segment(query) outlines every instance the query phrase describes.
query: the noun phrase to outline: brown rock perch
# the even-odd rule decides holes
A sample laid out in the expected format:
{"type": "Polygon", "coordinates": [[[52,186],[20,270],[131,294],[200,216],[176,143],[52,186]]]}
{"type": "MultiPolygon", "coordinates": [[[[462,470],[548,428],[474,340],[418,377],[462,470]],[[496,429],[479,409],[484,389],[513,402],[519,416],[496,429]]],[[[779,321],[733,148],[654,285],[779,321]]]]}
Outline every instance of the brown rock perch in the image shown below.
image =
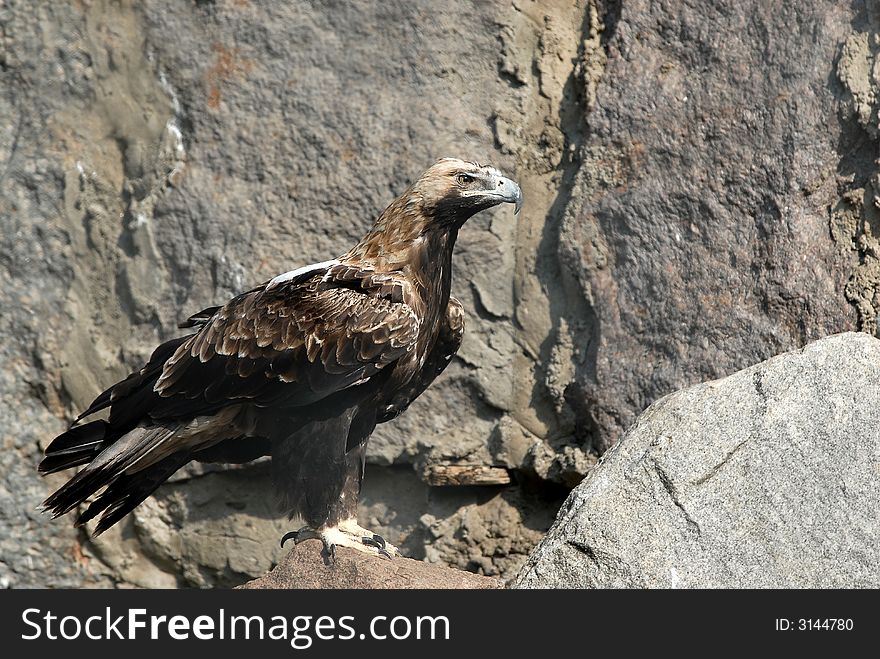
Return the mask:
{"type": "Polygon", "coordinates": [[[503,584],[500,579],[482,576],[452,568],[401,557],[390,560],[372,556],[344,547],[337,547],[335,565],[326,565],[321,555],[322,543],[316,540],[308,540],[297,546],[274,568],[264,576],[239,586],[243,589],[487,589],[503,588],[503,584]]]}

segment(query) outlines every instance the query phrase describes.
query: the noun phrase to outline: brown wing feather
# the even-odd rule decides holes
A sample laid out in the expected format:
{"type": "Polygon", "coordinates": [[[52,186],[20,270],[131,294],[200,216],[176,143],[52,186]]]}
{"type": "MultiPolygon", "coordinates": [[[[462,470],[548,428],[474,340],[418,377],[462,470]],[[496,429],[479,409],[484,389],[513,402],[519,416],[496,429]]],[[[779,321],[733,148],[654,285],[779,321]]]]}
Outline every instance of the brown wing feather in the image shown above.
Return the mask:
{"type": "Polygon", "coordinates": [[[366,379],[414,349],[420,322],[414,309],[405,303],[407,282],[343,265],[309,274],[309,278],[266,286],[235,298],[220,309],[166,361],[154,389],[163,400],[151,411],[155,419],[173,412],[182,399],[189,405],[200,399],[209,407],[228,401],[248,399],[258,404],[278,401],[282,396],[290,405],[305,405],[366,379]]]}
{"type": "Polygon", "coordinates": [[[460,301],[450,296],[445,316],[441,322],[435,344],[418,373],[403,387],[397,391],[392,399],[380,412],[378,419],[379,423],[391,420],[406,410],[415,399],[422,394],[440,373],[446,368],[461,345],[465,329],[465,313],[460,301]]]}

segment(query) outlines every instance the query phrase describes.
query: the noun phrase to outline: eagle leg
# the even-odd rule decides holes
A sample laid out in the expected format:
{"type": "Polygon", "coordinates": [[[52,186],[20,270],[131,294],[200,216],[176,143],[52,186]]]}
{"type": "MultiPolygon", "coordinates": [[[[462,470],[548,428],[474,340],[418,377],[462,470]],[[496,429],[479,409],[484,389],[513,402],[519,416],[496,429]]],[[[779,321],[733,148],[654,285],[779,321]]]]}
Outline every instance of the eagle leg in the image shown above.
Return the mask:
{"type": "Polygon", "coordinates": [[[366,553],[392,559],[394,555],[400,555],[399,550],[379,536],[357,525],[356,520],[347,520],[334,527],[324,527],[318,530],[308,526],[286,533],[281,539],[281,547],[290,539],[297,545],[306,540],[313,539],[321,540],[325,556],[329,559],[330,564],[335,562],[336,546],[345,546],[366,553]]]}

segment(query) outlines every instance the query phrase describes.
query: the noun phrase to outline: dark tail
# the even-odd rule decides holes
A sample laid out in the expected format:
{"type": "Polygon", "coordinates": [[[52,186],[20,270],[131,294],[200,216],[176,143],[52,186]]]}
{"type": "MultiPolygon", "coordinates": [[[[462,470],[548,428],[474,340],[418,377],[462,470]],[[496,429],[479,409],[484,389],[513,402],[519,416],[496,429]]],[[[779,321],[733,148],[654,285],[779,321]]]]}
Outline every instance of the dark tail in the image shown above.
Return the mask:
{"type": "Polygon", "coordinates": [[[140,503],[178,468],[189,460],[189,452],[175,453],[163,459],[138,463],[159,443],[173,434],[174,428],[155,425],[149,420],[149,411],[156,395],[152,389],[165,361],[187,337],[181,337],[161,344],[153,353],[145,366],[100,394],[76,421],[110,407],[109,420],[97,420],[74,426],[54,439],[48,447],[38,469],[41,474],[48,474],[83,465],[88,465],[43,502],[43,507],[55,517],[65,514],[106,488],[77,519],[76,525],[81,525],[104,511],[95,534],[105,530],[140,503]]]}
{"type": "MultiPolygon", "coordinates": [[[[150,467],[132,474],[123,474],[113,479],[105,491],[93,501],[83,513],[78,516],[75,525],[81,526],[103,512],[93,535],[99,535],[109,528],[140,504],[176,471],[190,460],[189,452],[172,455],[150,467]]],[[[74,506],[83,501],[75,487],[66,493],[65,486],[45,502],[51,507],[53,503],[63,509],[70,504],[74,506]],[[52,502],[52,498],[57,498],[57,502],[52,502]]]]}
{"type": "Polygon", "coordinates": [[[89,463],[106,445],[110,428],[106,421],[98,420],[80,426],[74,427],[55,438],[46,449],[44,458],[40,463],[38,469],[41,474],[48,474],[89,463]]]}
{"type": "Polygon", "coordinates": [[[173,439],[175,428],[160,426],[139,426],[120,437],[110,434],[109,425],[102,421],[95,421],[80,427],[74,428],[60,436],[51,444],[40,467],[41,472],[48,473],[81,464],[89,463],[64,485],[46,499],[42,506],[56,518],[72,510],[106,488],[77,518],[75,525],[79,527],[103,512],[94,534],[99,534],[111,526],[144,500],[168,477],[192,458],[188,450],[176,452],[164,458],[150,459],[165,442],[173,439]]]}

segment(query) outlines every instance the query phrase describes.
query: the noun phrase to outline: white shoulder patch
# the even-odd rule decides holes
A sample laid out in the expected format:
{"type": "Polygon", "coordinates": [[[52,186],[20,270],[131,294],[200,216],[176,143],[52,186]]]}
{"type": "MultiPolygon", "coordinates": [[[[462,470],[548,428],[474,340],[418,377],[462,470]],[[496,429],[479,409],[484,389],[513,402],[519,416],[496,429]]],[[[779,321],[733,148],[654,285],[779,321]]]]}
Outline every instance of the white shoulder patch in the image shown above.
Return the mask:
{"type": "Polygon", "coordinates": [[[299,268],[279,275],[270,280],[266,287],[267,291],[281,284],[297,278],[303,275],[337,265],[339,261],[335,259],[305,266],[299,268]]]}

